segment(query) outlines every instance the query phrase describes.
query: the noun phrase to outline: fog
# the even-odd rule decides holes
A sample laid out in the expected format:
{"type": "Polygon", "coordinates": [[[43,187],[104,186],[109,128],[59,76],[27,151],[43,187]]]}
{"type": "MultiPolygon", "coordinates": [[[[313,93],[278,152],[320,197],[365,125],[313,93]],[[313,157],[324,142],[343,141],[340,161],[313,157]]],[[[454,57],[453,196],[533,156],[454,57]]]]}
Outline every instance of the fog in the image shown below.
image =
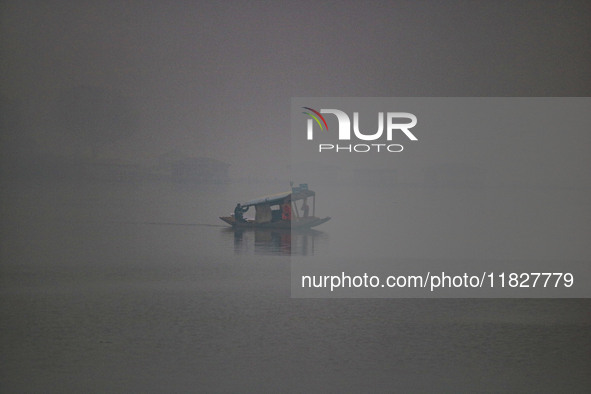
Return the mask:
{"type": "Polygon", "coordinates": [[[591,55],[586,48],[591,36],[589,4],[582,2],[466,2],[410,1],[361,3],[357,2],[231,2],[227,3],[147,2],[34,1],[30,2],[2,2],[0,36],[3,136],[12,132],[9,142],[20,147],[24,156],[44,154],[91,157],[104,160],[136,164],[152,163],[162,154],[215,158],[229,164],[231,177],[288,177],[289,131],[289,97],[322,96],[587,96],[591,86],[588,72],[591,55]],[[94,121],[93,126],[81,129],[82,120],[94,121]],[[91,104],[102,98],[109,106],[91,104]],[[80,102],[79,91],[86,89],[88,93],[80,102]],[[74,119],[65,115],[75,111],[74,119]]]}
{"type": "MultiPolygon", "coordinates": [[[[0,347],[0,392],[82,392],[90,387],[104,392],[250,392],[373,391],[377,392],[580,391],[590,388],[591,319],[588,299],[301,300],[289,287],[298,258],[310,264],[324,260],[352,260],[358,270],[369,268],[370,258],[385,260],[389,273],[405,264],[415,270],[418,262],[434,263],[439,271],[459,262],[462,269],[473,269],[477,261],[486,272],[519,259],[565,271],[573,265],[588,273],[590,135],[587,128],[563,128],[564,113],[552,120],[553,131],[488,123],[474,133],[456,130],[450,117],[442,134],[433,120],[402,156],[377,155],[371,160],[292,160],[292,97],[515,97],[587,97],[591,91],[591,3],[584,1],[223,1],[4,1],[0,3],[0,347]],[[333,216],[316,231],[303,233],[235,231],[218,220],[240,201],[286,190],[290,181],[307,183],[318,193],[317,216],[333,216]]],[[[577,293],[588,289],[588,282],[574,270],[577,293]]]]}

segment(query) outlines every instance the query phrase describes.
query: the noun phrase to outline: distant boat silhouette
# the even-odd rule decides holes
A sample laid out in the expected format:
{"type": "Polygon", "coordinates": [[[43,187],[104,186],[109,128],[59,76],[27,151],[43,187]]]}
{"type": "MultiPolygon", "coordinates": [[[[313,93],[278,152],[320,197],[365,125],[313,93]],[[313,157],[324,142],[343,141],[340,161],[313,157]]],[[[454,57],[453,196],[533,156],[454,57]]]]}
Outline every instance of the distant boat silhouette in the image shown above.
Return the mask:
{"type": "Polygon", "coordinates": [[[308,184],[301,184],[296,187],[292,187],[291,191],[270,195],[260,197],[237,205],[233,215],[220,217],[220,219],[236,228],[268,228],[275,229],[308,228],[315,227],[328,221],[330,217],[319,218],[315,216],[315,199],[316,193],[308,188],[308,184]],[[247,211],[251,206],[255,206],[256,214],[254,219],[242,219],[242,213],[247,211]],[[308,198],[312,198],[312,215],[309,216],[308,198]],[[300,207],[303,212],[299,212],[296,202],[303,201],[300,207]]]}

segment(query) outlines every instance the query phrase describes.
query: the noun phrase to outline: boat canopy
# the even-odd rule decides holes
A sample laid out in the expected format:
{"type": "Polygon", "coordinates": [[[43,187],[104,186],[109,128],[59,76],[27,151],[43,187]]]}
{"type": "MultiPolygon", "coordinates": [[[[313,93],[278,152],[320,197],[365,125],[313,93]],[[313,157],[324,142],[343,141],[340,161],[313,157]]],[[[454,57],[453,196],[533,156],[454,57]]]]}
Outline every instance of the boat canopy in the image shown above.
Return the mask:
{"type": "Polygon", "coordinates": [[[262,204],[271,204],[269,205],[277,204],[283,202],[285,198],[289,196],[292,192],[282,192],[284,193],[279,193],[271,195],[263,196],[240,204],[243,206],[252,206],[262,204]]]}
{"type": "Polygon", "coordinates": [[[254,206],[262,204],[267,204],[271,205],[280,204],[289,196],[292,201],[301,200],[310,197],[315,196],[315,192],[307,189],[307,185],[301,185],[298,187],[292,187],[292,191],[285,192],[271,195],[263,196],[240,204],[243,206],[254,206]]]}

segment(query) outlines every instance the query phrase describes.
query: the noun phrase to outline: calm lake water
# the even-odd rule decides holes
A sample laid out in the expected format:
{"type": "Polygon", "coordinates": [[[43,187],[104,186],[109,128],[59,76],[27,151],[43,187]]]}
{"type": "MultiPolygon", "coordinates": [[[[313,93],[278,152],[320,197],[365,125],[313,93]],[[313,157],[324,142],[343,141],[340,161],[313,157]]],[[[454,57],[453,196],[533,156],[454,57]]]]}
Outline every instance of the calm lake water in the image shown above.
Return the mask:
{"type": "MultiPolygon", "coordinates": [[[[342,221],[334,220],[307,234],[229,230],[217,217],[230,213],[237,201],[284,190],[285,184],[178,185],[165,183],[119,184],[115,183],[31,183],[8,186],[2,191],[0,267],[0,392],[241,392],[258,391],[405,392],[414,391],[475,392],[587,392],[591,386],[591,308],[590,300],[512,299],[290,299],[290,255],[307,256],[340,252],[348,244],[342,221]]],[[[411,207],[394,214],[410,235],[405,239],[405,230],[394,228],[399,256],[469,258],[486,248],[494,258],[510,252],[518,256],[528,245],[556,235],[559,249],[541,246],[536,253],[553,259],[552,252],[574,259],[583,251],[583,238],[560,236],[560,228],[543,234],[541,239],[526,236],[516,223],[500,246],[483,243],[465,247],[461,253],[451,243],[457,232],[437,234],[438,227],[431,229],[435,245],[424,251],[410,237],[421,228],[411,207]],[[522,235],[525,247],[513,242],[513,235],[522,235]]],[[[434,210],[429,219],[443,227],[455,212],[434,210]]],[[[319,214],[334,215],[328,202],[322,201],[319,191],[319,214]]],[[[398,200],[419,201],[402,191],[396,193],[398,200]]],[[[464,232],[474,231],[468,218],[464,218],[464,232]]],[[[566,208],[563,214],[576,216],[576,208],[566,208]]],[[[530,219],[551,221],[557,218],[538,219],[531,207],[530,219]]],[[[442,194],[432,196],[434,202],[447,198],[442,194]]],[[[387,204],[387,199],[367,203],[387,204]]],[[[366,246],[380,241],[367,239],[366,246]]],[[[346,205],[344,199],[332,203],[346,205]]],[[[354,212],[347,220],[357,219],[354,212]]]]}

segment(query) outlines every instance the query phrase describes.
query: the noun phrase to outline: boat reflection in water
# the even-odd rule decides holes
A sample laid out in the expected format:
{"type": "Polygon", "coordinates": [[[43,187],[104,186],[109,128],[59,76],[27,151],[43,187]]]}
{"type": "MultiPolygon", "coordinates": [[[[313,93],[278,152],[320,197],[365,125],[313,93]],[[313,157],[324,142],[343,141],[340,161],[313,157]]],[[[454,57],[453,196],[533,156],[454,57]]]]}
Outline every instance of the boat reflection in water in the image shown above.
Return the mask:
{"type": "Polygon", "coordinates": [[[230,228],[222,230],[225,235],[233,236],[234,248],[234,253],[242,255],[298,255],[302,256],[313,255],[317,241],[326,240],[327,236],[324,232],[310,229],[297,231],[286,229],[251,229],[230,228]]]}

